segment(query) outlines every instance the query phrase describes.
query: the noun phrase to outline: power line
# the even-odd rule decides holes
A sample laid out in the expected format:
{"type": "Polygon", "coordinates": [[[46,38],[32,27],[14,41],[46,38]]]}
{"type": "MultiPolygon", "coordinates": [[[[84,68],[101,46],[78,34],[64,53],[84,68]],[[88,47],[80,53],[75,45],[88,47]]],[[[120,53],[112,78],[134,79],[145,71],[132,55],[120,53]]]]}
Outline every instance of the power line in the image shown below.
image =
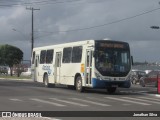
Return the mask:
{"type": "MultiPolygon", "coordinates": [[[[70,0],[68,1],[61,1],[55,2],[51,1],[45,2],[41,3],[43,2],[34,2],[37,4],[42,5],[51,4],[55,4],[68,3],[81,1],[83,0],[70,0]]],[[[31,4],[35,4],[33,3],[28,3],[31,4]]]]}
{"type": "MultiPolygon", "coordinates": [[[[47,33],[50,35],[46,35],[44,36],[49,36],[56,33],[67,32],[82,31],[83,30],[92,29],[96,28],[110,25],[118,23],[124,21],[138,17],[146,14],[151,13],[160,9],[160,8],[156,8],[145,12],[143,12],[139,14],[129,17],[118,20],[103,24],[89,27],[82,28],[72,29],[73,30],[59,31],[52,32],[44,31],[33,31],[36,32],[40,32],[47,33]]],[[[45,0],[41,1],[37,1],[30,3],[22,3],[26,5],[27,4],[40,3],[44,3],[44,2],[48,3],[51,1],[49,0],[45,0]]],[[[53,4],[64,3],[69,2],[82,1],[80,0],[72,0],[74,1],[71,0],[69,1],[65,1],[61,2],[63,1],[51,3],[53,4]]],[[[17,5],[19,5],[18,3],[17,5]]],[[[42,35],[41,37],[43,37],[42,35]]]]}
{"type": "Polygon", "coordinates": [[[22,6],[35,5],[33,4],[41,5],[52,4],[56,4],[67,3],[74,2],[83,1],[81,0],[76,0],[62,1],[57,2],[49,0],[47,1],[40,1],[25,3],[23,2],[22,4],[22,2],[18,4],[12,4],[14,3],[10,4],[1,4],[0,7],[17,7],[22,6]]]}
{"type": "Polygon", "coordinates": [[[50,2],[54,2],[56,0],[52,1],[54,0],[50,1],[52,0],[44,0],[42,1],[38,0],[40,1],[27,2],[20,1],[22,2],[18,1],[0,1],[0,3],[4,3],[1,5],[0,6],[8,6],[21,5],[25,5],[36,4],[50,2]],[[4,4],[5,3],[7,4],[4,4]]]}
{"type": "Polygon", "coordinates": [[[118,20],[111,22],[99,25],[89,27],[83,28],[74,29],[65,31],[57,31],[53,32],[43,31],[34,31],[36,32],[40,32],[53,34],[57,33],[66,32],[82,31],[83,30],[92,29],[96,28],[110,25],[118,23],[124,21],[138,17],[146,14],[151,13],[155,11],[160,10],[160,8],[155,8],[157,9],[153,9],[139,14],[129,17],[118,20]]]}

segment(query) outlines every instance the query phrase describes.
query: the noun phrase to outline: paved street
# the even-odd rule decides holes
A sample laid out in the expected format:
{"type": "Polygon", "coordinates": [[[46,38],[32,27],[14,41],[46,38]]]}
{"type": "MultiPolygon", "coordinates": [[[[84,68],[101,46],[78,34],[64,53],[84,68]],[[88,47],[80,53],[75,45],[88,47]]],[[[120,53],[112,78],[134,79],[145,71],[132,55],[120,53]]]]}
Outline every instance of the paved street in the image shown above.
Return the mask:
{"type": "Polygon", "coordinates": [[[33,81],[4,80],[0,80],[0,111],[159,111],[160,109],[160,97],[155,95],[156,91],[156,87],[147,87],[143,88],[138,85],[134,85],[129,89],[118,89],[116,93],[111,95],[106,92],[106,90],[87,90],[83,93],[79,93],[73,89],[69,89],[65,86],[57,86],[54,88],[46,88],[42,85],[44,84],[37,83],[31,82],[33,81]]]}

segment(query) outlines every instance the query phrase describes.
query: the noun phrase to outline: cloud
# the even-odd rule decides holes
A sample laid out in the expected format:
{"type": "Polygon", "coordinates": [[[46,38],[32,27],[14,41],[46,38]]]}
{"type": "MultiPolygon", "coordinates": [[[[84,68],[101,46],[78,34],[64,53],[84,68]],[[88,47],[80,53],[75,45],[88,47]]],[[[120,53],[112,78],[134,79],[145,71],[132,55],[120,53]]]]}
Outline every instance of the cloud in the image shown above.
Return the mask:
{"type": "MultiPolygon", "coordinates": [[[[151,61],[155,61],[160,59],[157,55],[160,50],[158,46],[159,42],[159,31],[150,29],[150,26],[155,25],[159,25],[160,16],[159,15],[159,11],[157,11],[150,13],[131,19],[112,24],[94,28],[76,31],[64,32],[57,32],[60,31],[65,31],[77,29],[81,29],[104,24],[111,23],[115,21],[130,17],[143,12],[154,9],[159,7],[158,0],[109,0],[81,0],[74,2],[66,2],[59,4],[48,4],[40,5],[34,4],[33,7],[36,8],[40,8],[40,10],[34,11],[34,28],[35,46],[41,46],[53,44],[63,43],[72,41],[76,41],[88,39],[99,39],[110,38],[114,40],[117,40],[129,42],[131,47],[131,51],[136,61],[143,61],[147,60],[151,61]]],[[[30,50],[31,42],[30,44],[31,34],[31,10],[26,10],[25,6],[19,6],[17,7],[7,7],[9,8],[0,7],[1,12],[0,15],[0,27],[1,44],[7,43],[8,44],[13,44],[19,47],[24,51],[25,59],[30,59],[30,50]],[[13,28],[18,31],[12,31],[13,28]]],[[[17,1],[19,5],[21,2],[23,3],[26,1],[21,1],[17,1]]],[[[11,4],[11,2],[6,2],[6,4],[11,4]]],[[[31,2],[37,2],[33,0],[31,2]]]]}

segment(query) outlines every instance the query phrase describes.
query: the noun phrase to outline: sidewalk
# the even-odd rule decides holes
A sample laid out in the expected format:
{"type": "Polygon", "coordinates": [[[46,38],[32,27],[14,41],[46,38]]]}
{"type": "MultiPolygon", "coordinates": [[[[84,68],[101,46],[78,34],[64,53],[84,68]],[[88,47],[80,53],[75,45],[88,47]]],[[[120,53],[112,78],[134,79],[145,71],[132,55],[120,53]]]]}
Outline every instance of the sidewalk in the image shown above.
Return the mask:
{"type": "Polygon", "coordinates": [[[15,78],[6,78],[0,77],[0,80],[17,80],[22,81],[20,80],[25,81],[34,81],[30,78],[31,79],[27,78],[23,78],[19,79],[15,78]]]}
{"type": "Polygon", "coordinates": [[[152,91],[148,91],[147,93],[143,93],[141,94],[153,96],[160,97],[160,93],[157,92],[157,90],[155,91],[156,90],[152,91]]]}

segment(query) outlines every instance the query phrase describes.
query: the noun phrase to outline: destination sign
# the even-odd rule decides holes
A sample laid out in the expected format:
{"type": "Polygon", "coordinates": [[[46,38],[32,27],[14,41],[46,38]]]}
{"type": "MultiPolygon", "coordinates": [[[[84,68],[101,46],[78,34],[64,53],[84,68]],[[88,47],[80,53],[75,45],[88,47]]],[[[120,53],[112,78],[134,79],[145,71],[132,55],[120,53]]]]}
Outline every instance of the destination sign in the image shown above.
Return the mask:
{"type": "Polygon", "coordinates": [[[99,47],[112,48],[122,48],[120,49],[127,47],[123,44],[117,43],[101,43],[100,42],[99,47]]]}

